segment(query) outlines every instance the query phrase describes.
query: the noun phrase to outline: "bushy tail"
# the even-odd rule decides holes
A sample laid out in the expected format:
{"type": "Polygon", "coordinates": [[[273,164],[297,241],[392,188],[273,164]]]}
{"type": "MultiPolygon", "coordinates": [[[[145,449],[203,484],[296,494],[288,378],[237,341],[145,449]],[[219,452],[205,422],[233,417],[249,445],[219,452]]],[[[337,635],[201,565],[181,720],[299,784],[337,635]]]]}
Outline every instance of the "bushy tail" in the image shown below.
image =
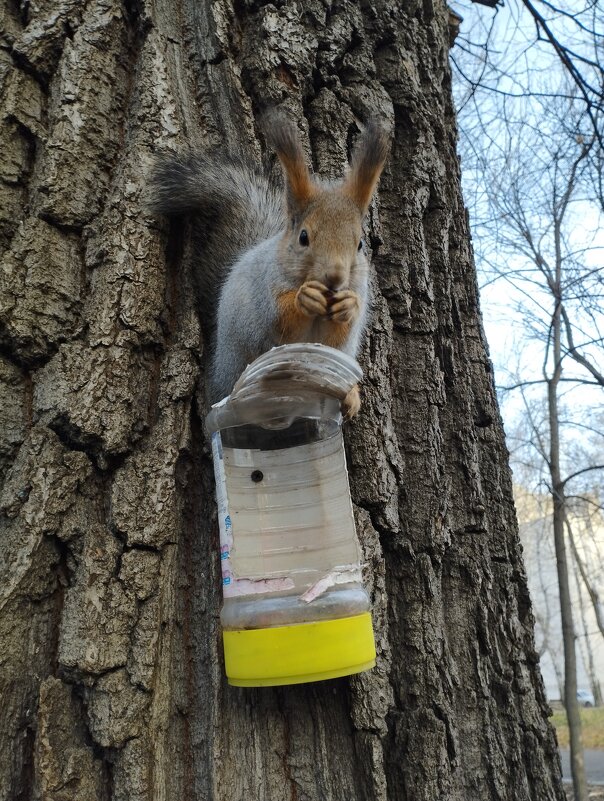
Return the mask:
{"type": "Polygon", "coordinates": [[[158,158],[152,175],[147,198],[148,207],[154,212],[174,217],[189,215],[193,221],[194,257],[193,269],[198,291],[202,325],[212,328],[220,288],[232,266],[243,252],[257,243],[273,236],[283,230],[285,223],[282,193],[268,178],[237,159],[200,152],[181,155],[165,155],[158,158]]]}

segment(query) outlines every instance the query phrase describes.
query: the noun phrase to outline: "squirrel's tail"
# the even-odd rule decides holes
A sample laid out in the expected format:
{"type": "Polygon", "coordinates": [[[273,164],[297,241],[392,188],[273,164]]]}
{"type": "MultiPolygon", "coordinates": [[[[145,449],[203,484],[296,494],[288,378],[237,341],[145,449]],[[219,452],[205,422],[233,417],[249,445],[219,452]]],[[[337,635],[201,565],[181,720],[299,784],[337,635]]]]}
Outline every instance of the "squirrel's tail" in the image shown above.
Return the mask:
{"type": "Polygon", "coordinates": [[[170,154],[158,157],[151,179],[146,203],[151,211],[174,217],[189,215],[193,223],[194,257],[193,271],[197,285],[202,321],[211,331],[220,288],[232,266],[243,252],[257,243],[273,236],[284,229],[285,223],[282,192],[268,178],[238,159],[200,152],[181,155],[170,154]]]}

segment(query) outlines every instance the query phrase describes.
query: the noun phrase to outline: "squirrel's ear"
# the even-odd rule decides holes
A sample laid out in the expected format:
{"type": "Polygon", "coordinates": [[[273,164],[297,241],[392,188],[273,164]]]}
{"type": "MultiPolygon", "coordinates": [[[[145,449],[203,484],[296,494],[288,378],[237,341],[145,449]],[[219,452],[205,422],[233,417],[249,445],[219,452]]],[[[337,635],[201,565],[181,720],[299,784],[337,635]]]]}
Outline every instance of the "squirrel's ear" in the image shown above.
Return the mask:
{"type": "Polygon", "coordinates": [[[288,207],[291,215],[296,216],[305,208],[316,193],[316,189],[306,163],[303,151],[295,125],[282,114],[274,112],[265,116],[263,125],[268,142],[274,149],[281,163],[285,175],[288,207]]]}
{"type": "Polygon", "coordinates": [[[389,137],[386,131],[374,120],[369,120],[354,150],[351,162],[351,170],[344,183],[343,190],[356,204],[363,214],[366,212],[386,160],[389,148],[389,137]]]}

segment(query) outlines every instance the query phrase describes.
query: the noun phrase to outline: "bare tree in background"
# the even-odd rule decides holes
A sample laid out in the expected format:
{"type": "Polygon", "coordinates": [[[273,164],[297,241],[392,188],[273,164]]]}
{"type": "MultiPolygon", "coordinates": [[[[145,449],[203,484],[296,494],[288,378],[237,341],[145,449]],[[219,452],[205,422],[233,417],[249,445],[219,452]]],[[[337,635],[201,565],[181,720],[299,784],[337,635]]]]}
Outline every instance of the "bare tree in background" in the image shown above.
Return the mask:
{"type": "MultiPolygon", "coordinates": [[[[590,154],[590,163],[601,203],[603,198],[602,171],[604,152],[604,11],[598,0],[571,0],[562,4],[544,0],[511,0],[504,4],[498,0],[458,0],[452,5],[459,13],[456,47],[452,59],[460,86],[460,107],[471,104],[473,115],[479,118],[483,115],[485,95],[492,94],[502,101],[510,101],[574,97],[584,119],[587,139],[594,139],[597,145],[590,154]],[[466,25],[461,25],[462,17],[471,10],[466,25]],[[481,5],[489,6],[491,10],[474,11],[481,5]]],[[[485,130],[487,137],[493,137],[493,130],[485,130]]]]}
{"type": "MultiPolygon", "coordinates": [[[[555,574],[556,562],[553,539],[551,494],[545,491],[544,471],[547,467],[542,459],[538,441],[547,440],[546,427],[536,414],[530,414],[530,422],[517,420],[517,426],[508,432],[508,442],[512,449],[511,460],[515,476],[515,497],[536,623],[536,641],[546,682],[546,689],[553,693],[551,699],[564,698],[564,661],[560,623],[560,605],[555,574]],[[559,695],[548,682],[547,674],[552,669],[559,695]]],[[[602,582],[604,518],[596,511],[588,509],[589,493],[567,497],[567,511],[565,526],[569,548],[569,570],[571,577],[573,613],[577,612],[578,628],[576,641],[595,706],[602,706],[602,695],[599,675],[604,647],[601,606],[599,598],[602,582]],[[596,519],[595,523],[598,537],[591,537],[586,518],[586,512],[596,519]]],[[[535,400],[532,405],[536,407],[539,401],[535,400]]]]}
{"type": "MultiPolygon", "coordinates": [[[[577,801],[585,801],[587,794],[584,776],[576,672],[575,634],[570,593],[567,545],[564,531],[568,515],[567,494],[582,475],[604,469],[604,449],[600,448],[598,458],[585,464],[572,463],[572,454],[565,450],[562,426],[583,426],[576,409],[573,416],[567,399],[569,387],[597,387],[599,394],[604,387],[604,342],[600,315],[604,293],[604,275],[595,232],[592,240],[586,220],[579,239],[574,235],[576,218],[595,213],[588,192],[594,188],[590,180],[588,158],[595,140],[586,142],[581,132],[584,116],[576,111],[575,100],[559,100],[543,107],[539,126],[532,120],[508,121],[488,148],[479,153],[479,145],[472,144],[474,174],[480,176],[483,198],[474,208],[480,264],[487,279],[512,286],[517,309],[515,317],[541,362],[541,377],[528,376],[505,386],[506,391],[543,386],[547,411],[544,429],[529,417],[532,443],[547,468],[547,482],[552,502],[552,520],[557,564],[565,663],[564,698],[569,724],[574,792],[577,801]]],[[[591,225],[597,231],[597,219],[591,225]]]]}
{"type": "MultiPolygon", "coordinates": [[[[560,569],[560,593],[567,659],[565,701],[575,708],[569,713],[575,798],[583,799],[586,793],[579,756],[578,712],[574,690],[574,636],[569,598],[564,535],[566,484],[560,472],[560,390],[575,377],[562,372],[564,360],[573,359],[581,375],[579,383],[603,384],[601,361],[593,354],[602,341],[598,320],[604,285],[600,268],[587,269],[583,259],[594,247],[568,246],[568,206],[580,197],[593,199],[603,209],[604,122],[603,13],[597,1],[574,0],[561,6],[546,0],[516,0],[501,8],[498,3],[477,1],[493,9],[470,15],[474,22],[458,28],[453,60],[456,72],[458,105],[462,112],[462,142],[472,216],[481,236],[479,266],[492,276],[503,276],[526,298],[515,318],[519,328],[528,327],[545,346],[542,379],[548,391],[548,437],[538,445],[547,468],[554,505],[554,529],[560,569]],[[492,255],[501,247],[513,257],[511,266],[492,255]],[[515,174],[507,181],[509,168],[515,174]]],[[[453,6],[463,16],[469,4],[461,2],[453,6]]]]}
{"type": "Polygon", "coordinates": [[[11,0],[2,7],[0,122],[0,465],[0,797],[1,801],[248,801],[435,801],[561,801],[560,767],[533,643],[533,621],[522,563],[503,433],[479,313],[477,286],[460,186],[448,51],[448,13],[444,2],[307,2],[103,0],[11,0]],[[143,211],[143,189],[156,148],[222,147],[258,163],[266,151],[257,120],[267,105],[284,105],[296,120],[319,173],[340,176],[363,120],[372,112],[393,122],[394,145],[367,228],[373,254],[375,296],[371,329],[362,354],[364,410],[348,431],[347,454],[357,522],[372,593],[378,652],[378,667],[362,676],[304,686],[245,690],[228,687],[222,675],[219,622],[220,586],[211,460],[203,432],[204,376],[208,359],[192,300],[187,233],[152,219],[143,211]]]}

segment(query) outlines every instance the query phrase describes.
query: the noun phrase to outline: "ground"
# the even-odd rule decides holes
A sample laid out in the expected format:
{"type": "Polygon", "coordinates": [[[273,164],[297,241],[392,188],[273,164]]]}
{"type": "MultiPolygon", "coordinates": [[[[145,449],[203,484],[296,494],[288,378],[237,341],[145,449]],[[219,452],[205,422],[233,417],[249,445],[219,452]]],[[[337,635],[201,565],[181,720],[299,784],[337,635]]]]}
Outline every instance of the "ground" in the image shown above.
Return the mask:
{"type": "MultiPolygon", "coordinates": [[[[604,749],[604,707],[581,709],[581,717],[583,732],[583,744],[585,749],[604,749]]],[[[568,747],[569,743],[568,732],[568,728],[566,722],[566,715],[564,710],[558,710],[553,713],[552,721],[556,729],[559,746],[562,748],[568,747]]]]}
{"type": "MultiPolygon", "coordinates": [[[[584,748],[591,750],[604,750],[604,707],[595,709],[581,709],[581,716],[583,728],[584,748]]],[[[559,744],[561,748],[568,748],[568,730],[565,713],[563,709],[555,711],[552,720],[556,730],[559,744]]],[[[588,795],[589,801],[604,801],[604,785],[590,785],[588,795]]],[[[565,789],[568,801],[574,801],[573,796],[572,785],[566,782],[565,789]]]]}
{"type": "MultiPolygon", "coordinates": [[[[604,787],[600,786],[589,786],[588,791],[588,797],[589,801],[604,801],[604,787]]],[[[565,784],[565,789],[568,801],[574,801],[574,798],[571,784],[565,784]]]]}

